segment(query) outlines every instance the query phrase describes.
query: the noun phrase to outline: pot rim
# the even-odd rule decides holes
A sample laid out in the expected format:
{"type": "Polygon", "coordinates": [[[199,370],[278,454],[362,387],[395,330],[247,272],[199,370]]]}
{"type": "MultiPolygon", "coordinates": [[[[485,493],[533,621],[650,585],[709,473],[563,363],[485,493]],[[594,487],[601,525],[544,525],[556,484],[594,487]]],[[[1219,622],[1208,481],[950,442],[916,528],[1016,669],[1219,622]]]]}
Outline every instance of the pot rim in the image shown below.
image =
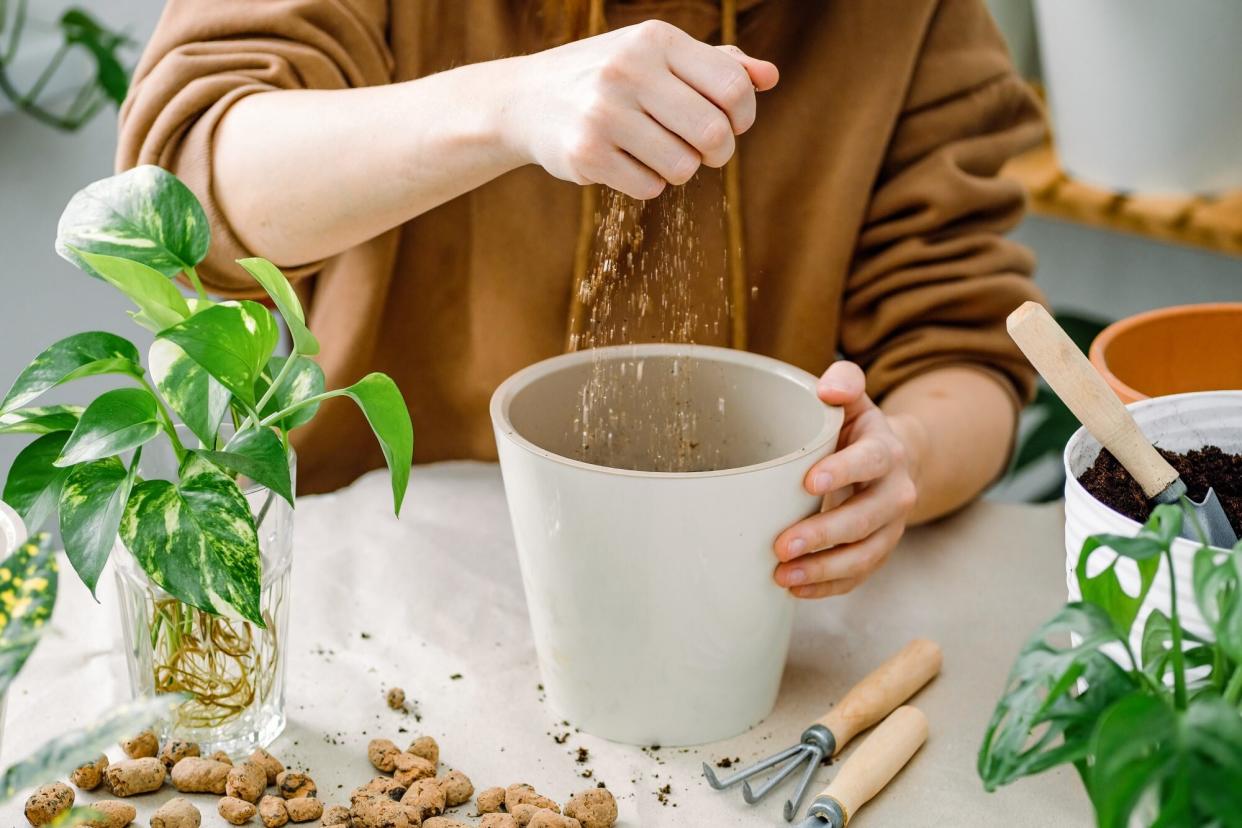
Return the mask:
{"type": "Polygon", "coordinates": [[[1242,315],[1242,302],[1208,302],[1157,308],[1125,317],[1106,326],[1094,339],[1089,349],[1089,361],[1121,397],[1127,396],[1133,401],[1148,400],[1150,396],[1130,386],[1115,375],[1108,366],[1104,352],[1118,337],[1135,329],[1159,320],[1184,316],[1242,315]]]}
{"type": "Polygon", "coordinates": [[[560,455],[537,446],[518,433],[510,421],[509,409],[516,394],[537,380],[559,371],[599,358],[693,356],[708,362],[722,362],[767,371],[800,385],[816,399],[817,378],[805,371],[774,358],[751,352],[708,345],[665,343],[641,343],[609,346],[562,354],[545,359],[520,370],[501,383],[492,396],[489,407],[492,421],[498,435],[531,454],[561,465],[592,473],[621,477],[670,480],[716,478],[752,473],[800,461],[837,440],[844,417],[843,409],[820,402],[824,410],[823,424],[815,437],[792,452],[755,464],[711,471],[683,472],[651,472],[616,468],[589,463],[560,455]]]}
{"type": "MultiPolygon", "coordinates": [[[[1087,431],[1085,427],[1080,426],[1069,439],[1063,452],[1062,463],[1066,478],[1066,497],[1072,491],[1118,517],[1135,530],[1143,525],[1112,509],[1098,500],[1079,483],[1070,466],[1071,451],[1086,438],[1095,439],[1087,431]]],[[[1126,404],[1126,408],[1132,412],[1137,412],[1147,408],[1171,404],[1184,398],[1221,397],[1234,402],[1242,409],[1242,390],[1216,390],[1192,392],[1142,399],[1126,404]]],[[[1193,541],[1182,539],[1189,543],[1193,541]]]]}

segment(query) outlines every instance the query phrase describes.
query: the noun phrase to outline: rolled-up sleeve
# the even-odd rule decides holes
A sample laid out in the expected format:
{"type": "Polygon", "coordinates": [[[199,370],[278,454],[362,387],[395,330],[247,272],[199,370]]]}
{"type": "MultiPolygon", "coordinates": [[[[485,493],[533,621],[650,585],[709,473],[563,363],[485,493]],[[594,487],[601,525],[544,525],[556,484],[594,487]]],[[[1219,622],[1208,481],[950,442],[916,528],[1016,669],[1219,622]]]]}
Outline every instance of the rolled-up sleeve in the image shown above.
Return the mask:
{"type": "Polygon", "coordinates": [[[1041,108],[1026,83],[1014,72],[1004,45],[981,0],[943,0],[931,23],[864,222],[844,298],[841,351],[867,368],[870,393],[877,398],[913,376],[947,364],[980,367],[1013,389],[1016,402],[1032,394],[1034,374],[1005,332],[1005,316],[1024,301],[1040,297],[1030,278],[1035,263],[1032,253],[1002,235],[1018,222],[1025,206],[1021,185],[996,175],[1006,160],[1037,143],[1045,132],[1041,108]]]}
{"type": "MultiPolygon", "coordinates": [[[[233,104],[247,95],[275,90],[352,88],[391,82],[392,56],[386,39],[387,1],[379,0],[170,0],[137,68],[129,95],[121,110],[117,165],[119,171],[141,164],[155,164],[174,172],[190,187],[203,204],[212,226],[212,248],[198,272],[210,289],[228,295],[249,295],[255,284],[234,261],[252,254],[238,238],[214,198],[212,179],[214,137],[218,123],[233,104]]],[[[293,279],[314,273],[324,264],[318,261],[288,271],[293,279]]]]}

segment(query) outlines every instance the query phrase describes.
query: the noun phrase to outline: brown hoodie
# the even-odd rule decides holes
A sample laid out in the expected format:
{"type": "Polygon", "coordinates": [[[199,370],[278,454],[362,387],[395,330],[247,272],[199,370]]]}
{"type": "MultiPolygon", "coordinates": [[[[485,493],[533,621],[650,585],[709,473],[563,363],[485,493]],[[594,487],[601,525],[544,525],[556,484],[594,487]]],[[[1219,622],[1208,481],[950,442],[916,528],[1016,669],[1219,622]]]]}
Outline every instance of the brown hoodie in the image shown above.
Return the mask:
{"type": "MultiPolygon", "coordinates": [[[[1020,186],[995,175],[1005,160],[1041,139],[1040,108],[1014,68],[981,0],[739,0],[738,43],[747,52],[778,64],[782,82],[760,98],[758,121],[739,141],[747,278],[753,290],[747,312],[750,348],[820,374],[839,352],[863,365],[876,398],[913,375],[948,364],[978,366],[1014,388],[1015,401],[1029,393],[1033,377],[1003,331],[1005,314],[1037,293],[1030,281],[1031,253],[1000,236],[1022,216],[1020,186]]],[[[496,385],[515,370],[564,349],[579,215],[579,189],[529,166],[501,177],[353,250],[289,271],[309,298],[310,325],[324,345],[320,360],[330,387],[346,385],[372,369],[392,374],[406,396],[414,420],[416,461],[496,456],[486,404],[496,385]]],[[[212,198],[212,141],[220,117],[242,96],[275,89],[356,87],[408,80],[460,65],[534,51],[547,46],[533,0],[170,0],[140,64],[122,115],[118,167],[157,163],[182,176],[203,202],[212,220],[214,250],[200,271],[209,288],[227,295],[254,295],[253,282],[232,260],[249,255],[212,198]]],[[[302,491],[334,489],[384,461],[363,420],[349,404],[332,401],[296,436],[302,491]]],[[[720,10],[716,0],[619,0],[606,7],[610,29],[659,17],[708,42],[720,42],[720,10]]],[[[702,244],[724,268],[720,174],[704,170],[690,188],[702,244]]],[[[720,272],[707,272],[702,284],[719,285],[720,272]]]]}

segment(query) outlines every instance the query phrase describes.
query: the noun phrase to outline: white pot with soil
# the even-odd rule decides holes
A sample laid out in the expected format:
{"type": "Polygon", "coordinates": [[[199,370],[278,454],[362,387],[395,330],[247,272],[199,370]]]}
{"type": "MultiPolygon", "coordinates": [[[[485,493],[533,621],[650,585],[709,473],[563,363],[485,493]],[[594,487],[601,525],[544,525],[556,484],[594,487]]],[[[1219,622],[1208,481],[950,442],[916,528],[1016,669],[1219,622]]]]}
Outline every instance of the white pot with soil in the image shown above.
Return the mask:
{"type": "Polygon", "coordinates": [[[525,369],[503,383],[492,398],[491,410],[537,652],[549,701],[575,725],[592,734],[627,743],[670,746],[702,743],[736,735],[763,720],[774,704],[786,658],[796,600],[773,582],[773,541],[781,530],[818,509],[821,501],[801,488],[806,470],[835,447],[843,413],[817,399],[815,376],[757,354],[711,347],[649,344],[613,347],[558,356],[525,369]]]}
{"type": "MultiPolygon", "coordinates": [[[[1192,393],[1153,398],[1127,405],[1142,430],[1158,448],[1182,454],[1214,446],[1227,454],[1242,455],[1242,390],[1192,393]]],[[[1067,444],[1064,456],[1066,475],[1065,529],[1067,585],[1070,601],[1081,600],[1075,569],[1084,540],[1090,535],[1109,533],[1132,536],[1139,531],[1140,522],[1109,507],[1086,489],[1080,479],[1096,463],[1101,447],[1084,429],[1079,429],[1067,444]]],[[[1178,574],[1176,591],[1183,627],[1198,636],[1212,637],[1198,610],[1193,590],[1193,557],[1201,544],[1181,538],[1173,546],[1174,564],[1178,574]]],[[[1131,645],[1139,652],[1145,619],[1153,608],[1169,614],[1172,589],[1166,563],[1162,561],[1150,592],[1135,624],[1131,645]]],[[[1124,588],[1132,594],[1138,593],[1139,577],[1133,561],[1123,559],[1117,563],[1117,572],[1124,588]]],[[[1218,482],[1213,483],[1222,500],[1242,497],[1242,488],[1231,494],[1218,482]]],[[[1107,550],[1101,550],[1091,559],[1102,568],[1114,559],[1107,550]]],[[[1195,496],[1193,481],[1179,468],[1195,496]]],[[[1111,496],[1121,496],[1115,488],[1110,487],[1111,496]]],[[[1242,473],[1242,464],[1235,464],[1235,470],[1242,473]]],[[[1242,487],[1242,480],[1233,480],[1234,485],[1242,487]]]]}
{"type": "Polygon", "coordinates": [[[1242,7],[1236,0],[1197,0],[1191,4],[1174,0],[1038,0],[1036,7],[1043,75],[1048,93],[1055,139],[1062,166],[1073,177],[1113,191],[1214,193],[1242,187],[1242,153],[1237,142],[1242,126],[1242,7]]]}

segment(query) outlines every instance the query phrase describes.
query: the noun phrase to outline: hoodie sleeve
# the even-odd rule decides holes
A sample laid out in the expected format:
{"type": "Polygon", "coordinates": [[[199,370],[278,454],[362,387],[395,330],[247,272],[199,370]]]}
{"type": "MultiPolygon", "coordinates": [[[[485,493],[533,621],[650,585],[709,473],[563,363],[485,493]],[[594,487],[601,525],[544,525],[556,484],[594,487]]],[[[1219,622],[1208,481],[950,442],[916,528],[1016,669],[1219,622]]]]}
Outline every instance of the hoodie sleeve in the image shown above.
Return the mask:
{"type": "MultiPolygon", "coordinates": [[[[214,198],[212,181],[214,132],[231,105],[249,94],[288,89],[340,89],[388,83],[392,80],[392,55],[386,38],[387,0],[170,0],[137,68],[129,96],[121,109],[117,169],[125,169],[141,164],[155,164],[174,172],[190,187],[203,204],[212,226],[212,249],[199,271],[206,286],[224,295],[249,295],[256,285],[233,260],[252,255],[239,240],[214,198]]],[[[288,271],[291,279],[310,275],[323,266],[321,261],[288,271]]]]}
{"type": "Polygon", "coordinates": [[[1013,390],[1016,402],[1032,394],[1034,374],[1006,334],[1005,319],[1010,310],[1040,295],[1030,279],[1035,259],[1028,250],[1002,236],[1019,222],[1025,207],[1021,185],[997,176],[1003,163],[1038,142],[1045,133],[1041,109],[1027,84],[1015,73],[1002,40],[981,0],[943,0],[931,19],[864,223],[844,296],[841,351],[867,369],[870,394],[877,398],[915,375],[946,365],[966,365],[985,370],[1013,390]]]}

